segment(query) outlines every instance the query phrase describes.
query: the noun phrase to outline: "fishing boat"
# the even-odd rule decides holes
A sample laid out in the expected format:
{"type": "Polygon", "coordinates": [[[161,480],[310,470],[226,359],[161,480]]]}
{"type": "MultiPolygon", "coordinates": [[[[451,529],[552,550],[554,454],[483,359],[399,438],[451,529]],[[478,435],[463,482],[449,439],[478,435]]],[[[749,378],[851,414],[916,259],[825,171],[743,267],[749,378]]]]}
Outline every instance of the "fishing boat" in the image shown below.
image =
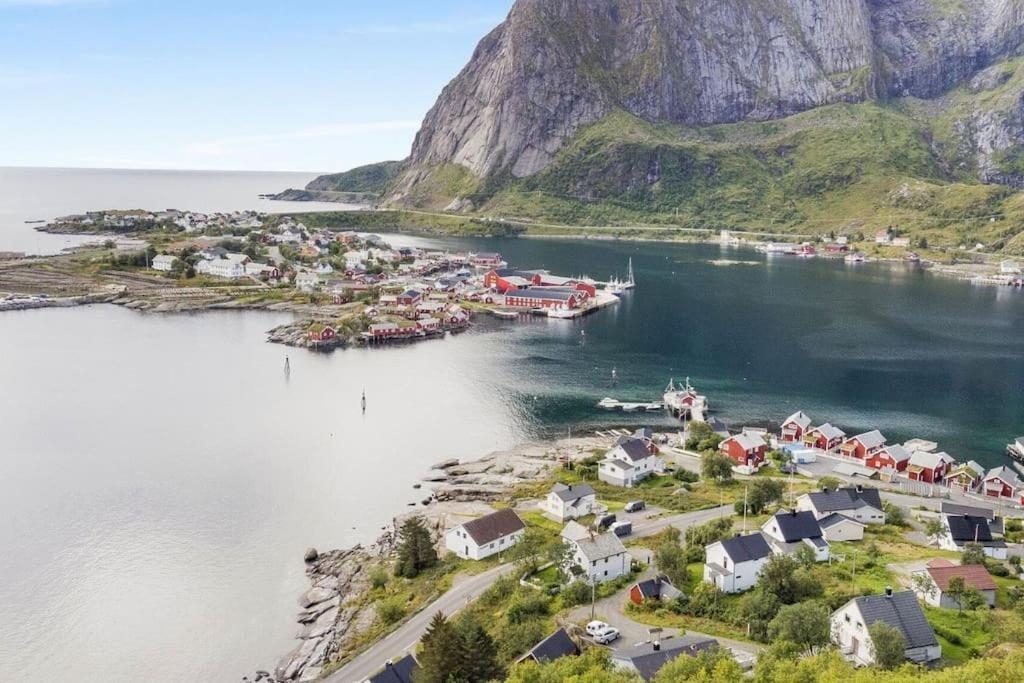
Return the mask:
{"type": "Polygon", "coordinates": [[[627,276],[625,280],[621,280],[615,276],[606,283],[605,290],[616,296],[622,296],[625,292],[635,288],[636,286],[632,260],[630,257],[628,264],[627,276]]]}
{"type": "Polygon", "coordinates": [[[1007,454],[1012,458],[1020,463],[1024,463],[1024,437],[1018,437],[1012,443],[1007,446],[1007,454]]]}

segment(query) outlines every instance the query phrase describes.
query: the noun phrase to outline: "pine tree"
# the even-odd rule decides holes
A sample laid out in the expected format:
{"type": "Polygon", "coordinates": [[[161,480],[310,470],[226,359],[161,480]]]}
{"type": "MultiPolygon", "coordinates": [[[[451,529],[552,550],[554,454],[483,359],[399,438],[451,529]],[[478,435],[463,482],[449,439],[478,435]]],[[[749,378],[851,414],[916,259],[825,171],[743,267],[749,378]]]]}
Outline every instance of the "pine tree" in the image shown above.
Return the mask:
{"type": "Polygon", "coordinates": [[[437,555],[430,534],[419,517],[412,517],[404,522],[399,532],[398,558],[395,568],[395,574],[400,577],[413,578],[419,574],[422,570],[435,565],[437,561],[437,555]]]}
{"type": "Polygon", "coordinates": [[[414,676],[415,683],[447,683],[458,666],[457,658],[458,652],[457,644],[458,635],[452,625],[446,619],[443,613],[439,611],[434,615],[422,640],[418,661],[420,666],[414,676]]]}
{"type": "Polygon", "coordinates": [[[466,616],[459,622],[457,650],[458,671],[453,673],[461,674],[460,678],[468,683],[486,683],[493,680],[500,680],[505,676],[498,659],[497,647],[489,633],[471,616],[466,616]]]}

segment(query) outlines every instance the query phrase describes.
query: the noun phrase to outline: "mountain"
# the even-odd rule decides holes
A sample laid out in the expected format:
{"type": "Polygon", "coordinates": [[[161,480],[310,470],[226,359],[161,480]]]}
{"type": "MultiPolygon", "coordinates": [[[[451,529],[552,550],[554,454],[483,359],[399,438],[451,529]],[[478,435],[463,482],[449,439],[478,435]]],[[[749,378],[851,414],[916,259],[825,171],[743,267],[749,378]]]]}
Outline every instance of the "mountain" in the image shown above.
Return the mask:
{"type": "Polygon", "coordinates": [[[1024,185],[1024,0],[517,0],[507,19],[480,42],[467,66],[443,91],[416,136],[411,155],[386,189],[389,204],[574,222],[647,220],[701,227],[758,227],[809,232],[861,230],[894,222],[947,241],[974,239],[1006,245],[1024,211],[1014,190],[1024,185]]]}

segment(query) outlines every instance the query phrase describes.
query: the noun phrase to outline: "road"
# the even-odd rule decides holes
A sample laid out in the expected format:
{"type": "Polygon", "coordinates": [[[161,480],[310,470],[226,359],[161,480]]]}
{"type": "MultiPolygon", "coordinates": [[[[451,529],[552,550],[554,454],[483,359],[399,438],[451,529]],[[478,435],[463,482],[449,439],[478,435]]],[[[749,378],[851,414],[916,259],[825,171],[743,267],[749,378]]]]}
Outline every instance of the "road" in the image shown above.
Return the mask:
{"type": "MultiPolygon", "coordinates": [[[[381,669],[388,659],[396,660],[413,651],[433,615],[440,610],[448,617],[481,595],[495,580],[515,569],[513,565],[506,564],[475,576],[458,579],[450,590],[412,617],[395,631],[375,644],[325,680],[335,683],[360,683],[381,669]]],[[[671,525],[680,528],[695,524],[700,524],[725,514],[733,514],[732,505],[681,514],[648,518],[642,516],[651,513],[620,514],[621,519],[628,519],[634,523],[634,536],[645,537],[655,535],[671,525]]]]}
{"type": "Polygon", "coordinates": [[[388,659],[396,660],[413,651],[420,638],[425,632],[430,620],[439,611],[450,616],[479,596],[500,577],[511,572],[515,566],[511,564],[505,564],[478,575],[457,579],[453,587],[386,637],[379,641],[339,670],[325,679],[333,683],[360,683],[383,668],[388,659]]]}

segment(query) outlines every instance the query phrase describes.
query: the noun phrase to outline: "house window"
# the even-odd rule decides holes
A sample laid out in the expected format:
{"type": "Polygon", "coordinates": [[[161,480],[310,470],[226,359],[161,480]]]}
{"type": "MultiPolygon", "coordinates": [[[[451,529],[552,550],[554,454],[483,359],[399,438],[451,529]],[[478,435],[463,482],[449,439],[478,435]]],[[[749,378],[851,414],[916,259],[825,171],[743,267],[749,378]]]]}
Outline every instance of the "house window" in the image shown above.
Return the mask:
{"type": "Polygon", "coordinates": [[[851,622],[851,620],[849,614],[845,614],[847,615],[844,615],[844,618],[847,623],[851,622]]]}

